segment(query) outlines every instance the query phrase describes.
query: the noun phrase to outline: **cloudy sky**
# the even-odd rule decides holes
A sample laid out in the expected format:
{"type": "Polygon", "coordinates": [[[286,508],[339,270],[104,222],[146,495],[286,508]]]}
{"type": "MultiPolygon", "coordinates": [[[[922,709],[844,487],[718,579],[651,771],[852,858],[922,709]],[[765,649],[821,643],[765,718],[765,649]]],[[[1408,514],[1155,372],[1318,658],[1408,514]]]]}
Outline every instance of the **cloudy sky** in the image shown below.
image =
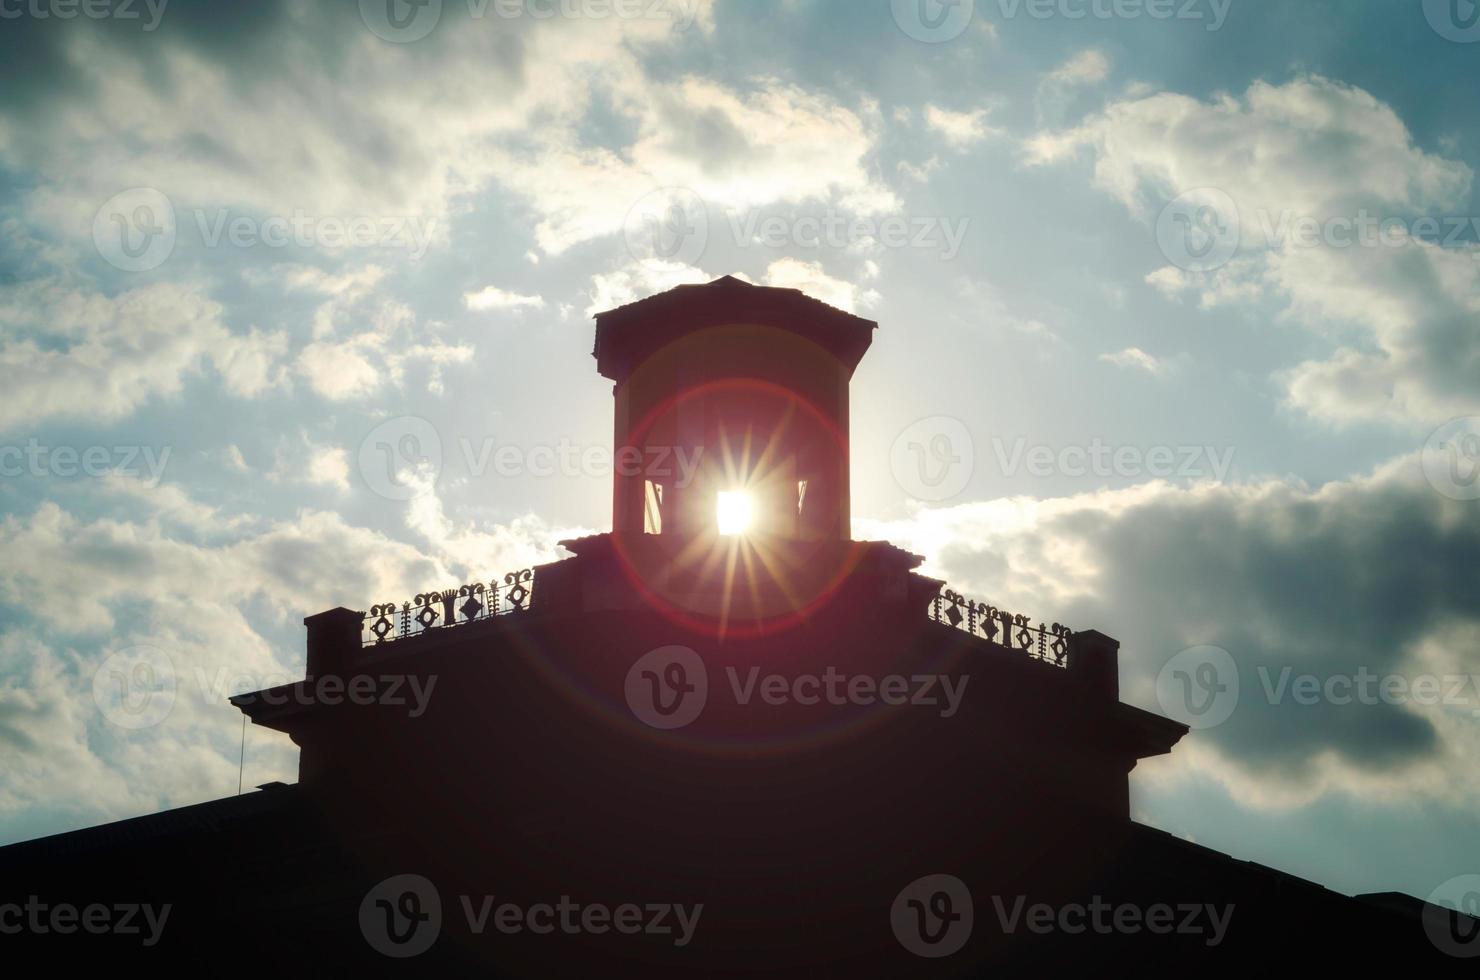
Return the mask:
{"type": "MultiPolygon", "coordinates": [[[[1455,874],[1480,871],[1480,684],[1480,249],[1476,246],[1480,25],[1449,0],[980,0],[942,7],[936,0],[489,0],[94,4],[0,2],[0,366],[0,842],[21,839],[235,793],[241,728],[225,697],[302,675],[302,616],[340,604],[358,607],[555,558],[558,540],[609,526],[610,385],[594,373],[590,314],[667,287],[728,274],[802,289],[882,324],[854,384],[854,533],[911,547],[962,592],[1121,638],[1123,697],[1198,725],[1173,756],[1136,771],[1135,816],[1177,834],[1350,891],[1399,889],[1423,896],[1455,874]],[[138,718],[109,700],[119,678],[173,686],[167,715],[138,718]]],[[[292,746],[262,731],[247,732],[245,784],[295,778],[292,746]]]]}

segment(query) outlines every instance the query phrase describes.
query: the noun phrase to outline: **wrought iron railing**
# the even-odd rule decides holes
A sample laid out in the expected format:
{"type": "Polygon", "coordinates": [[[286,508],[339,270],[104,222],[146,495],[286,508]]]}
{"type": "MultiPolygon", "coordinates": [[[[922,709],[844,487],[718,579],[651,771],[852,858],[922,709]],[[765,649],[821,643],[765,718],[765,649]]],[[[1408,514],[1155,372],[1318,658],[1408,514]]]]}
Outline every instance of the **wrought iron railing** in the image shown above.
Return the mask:
{"type": "Polygon", "coordinates": [[[976,636],[980,636],[999,646],[1024,653],[1035,659],[1061,667],[1067,667],[1068,645],[1072,630],[1058,622],[1047,626],[1040,622],[1035,626],[1027,616],[1013,614],[986,603],[968,599],[951,590],[944,590],[934,598],[930,610],[930,618],[976,636]]]}
{"type": "Polygon", "coordinates": [[[363,621],[362,642],[365,646],[379,645],[438,629],[453,628],[503,615],[529,611],[533,595],[533,570],[522,570],[487,583],[474,583],[457,588],[418,594],[413,601],[400,604],[386,603],[372,606],[363,621]]]}
{"type": "MultiPolygon", "coordinates": [[[[477,583],[419,594],[411,602],[374,604],[363,618],[362,645],[375,646],[439,629],[454,628],[504,615],[528,612],[532,605],[534,577],[532,569],[510,573],[489,583],[477,583]]],[[[951,626],[1005,648],[1060,667],[1067,667],[1068,645],[1072,631],[1060,623],[1034,625],[1027,616],[1013,614],[984,602],[976,602],[948,589],[937,594],[930,605],[929,619],[951,626]]]]}

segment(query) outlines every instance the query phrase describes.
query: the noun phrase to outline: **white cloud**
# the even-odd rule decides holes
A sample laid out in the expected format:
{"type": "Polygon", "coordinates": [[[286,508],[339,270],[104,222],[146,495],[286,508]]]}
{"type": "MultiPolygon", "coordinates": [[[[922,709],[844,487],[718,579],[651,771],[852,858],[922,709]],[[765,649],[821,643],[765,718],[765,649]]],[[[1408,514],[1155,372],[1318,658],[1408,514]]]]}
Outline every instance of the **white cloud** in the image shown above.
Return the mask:
{"type": "Polygon", "coordinates": [[[1110,60],[1102,51],[1091,49],[1080,52],[1045,77],[1052,82],[1070,84],[1091,84],[1103,81],[1107,78],[1110,70],[1110,60]]]}
{"type": "Polygon", "coordinates": [[[1172,370],[1172,365],[1136,347],[1129,347],[1117,352],[1099,354],[1098,360],[1119,367],[1143,371],[1155,376],[1165,375],[1172,370]]]}
{"type": "Polygon", "coordinates": [[[585,311],[588,317],[681,285],[706,283],[718,277],[685,263],[650,258],[630,263],[612,272],[594,275],[589,292],[591,300],[585,311]]]}
{"type": "Polygon", "coordinates": [[[384,272],[376,266],[332,276],[301,268],[288,271],[285,281],[292,287],[326,295],[315,312],[313,330],[315,339],[299,351],[294,367],[316,393],[333,401],[367,398],[384,386],[401,386],[408,368],[419,363],[429,369],[429,388],[440,389],[442,368],[471,361],[474,354],[472,346],[443,342],[431,326],[420,323],[411,306],[376,291],[384,272]]]}
{"type": "Polygon", "coordinates": [[[0,428],[11,428],[57,417],[112,421],[126,416],[151,399],[179,394],[186,379],[210,364],[220,374],[229,392],[244,397],[260,395],[283,379],[282,357],[288,344],[285,335],[254,330],[245,335],[233,333],[222,324],[222,308],[193,286],[163,283],[108,296],[64,287],[53,281],[39,281],[0,289],[0,326],[7,336],[0,340],[0,368],[8,379],[6,396],[0,403],[0,428]]]}
{"type": "MultiPolygon", "coordinates": [[[[10,611],[0,641],[0,822],[42,806],[66,814],[62,822],[82,825],[226,795],[235,790],[240,715],[226,703],[227,696],[302,677],[302,647],[282,647],[279,636],[299,636],[301,617],[337,605],[363,609],[371,602],[410,596],[432,585],[484,579],[555,556],[555,539],[585,531],[550,527],[530,516],[500,526],[457,523],[442,514],[439,502],[408,515],[408,528],[422,540],[417,546],[347,522],[336,514],[307,510],[288,522],[225,514],[171,486],[149,488],[119,476],[94,485],[112,510],[143,507],[142,519],[82,518],[48,502],[29,514],[0,518],[0,548],[8,557],[0,571],[0,604],[10,611]],[[110,651],[149,646],[168,658],[178,691],[164,723],[127,733],[107,722],[93,701],[93,676],[110,651]],[[67,595],[67,615],[45,617],[46,639],[27,623],[37,595],[67,595]],[[187,528],[196,541],[180,540],[169,528],[187,528]]],[[[294,778],[296,752],[288,741],[251,730],[248,769],[258,780],[294,778]]],[[[327,469],[337,482],[337,463],[327,469]]]]}
{"type": "Polygon", "coordinates": [[[862,214],[884,213],[898,205],[893,193],[874,176],[870,161],[881,125],[876,110],[855,112],[826,97],[774,79],[758,79],[745,93],[693,76],[670,81],[647,77],[634,63],[617,66],[630,87],[611,93],[637,134],[630,146],[610,148],[584,144],[575,117],[555,119],[522,149],[497,149],[499,181],[530,201],[540,217],[534,232],[540,248],[553,255],[585,241],[621,231],[631,209],[656,188],[681,187],[695,193],[712,208],[740,212],[770,204],[821,201],[862,214]]]}
{"type": "Polygon", "coordinates": [[[337,447],[318,447],[310,458],[307,471],[305,475],[308,482],[333,488],[342,491],[349,491],[349,464],[347,451],[337,447]]]}
{"type": "Polygon", "coordinates": [[[1165,714],[1155,695],[1155,677],[1172,655],[1206,643],[1226,648],[1238,662],[1242,691],[1230,721],[1183,740],[1163,776],[1212,775],[1253,806],[1299,806],[1326,794],[1349,793],[1369,800],[1432,799],[1469,807],[1480,801],[1480,779],[1465,761],[1480,747],[1480,688],[1467,689],[1465,704],[1322,702],[1312,706],[1267,697],[1265,683],[1286,669],[1324,679],[1367,671],[1382,676],[1480,676],[1480,598],[1468,588],[1480,542],[1480,512],[1468,503],[1444,498],[1424,481],[1416,457],[1404,457],[1368,475],[1312,489],[1295,482],[1270,480],[1247,485],[1207,484],[1186,488],[1157,483],[1046,500],[1015,498],[916,510],[902,521],[854,521],[861,538],[886,539],[928,558],[926,569],[962,592],[1024,614],[1105,631],[1121,640],[1122,698],[1165,714]]]}
{"type": "MultiPolygon", "coordinates": [[[[96,30],[83,23],[39,48],[33,78],[66,77],[69,84],[25,92],[33,109],[21,120],[0,114],[0,164],[40,179],[21,199],[27,223],[87,247],[93,216],[101,204],[126,187],[149,187],[164,193],[176,211],[182,238],[194,238],[196,210],[213,215],[414,221],[442,246],[461,199],[490,185],[512,159],[593,160],[600,152],[580,145],[575,131],[593,96],[626,92],[620,112],[651,107],[646,145],[657,152],[674,132],[659,123],[663,91],[680,85],[641,77],[641,52],[709,36],[715,25],[711,0],[684,5],[696,27],[686,31],[670,17],[604,18],[473,18],[465,5],[446,4],[439,31],[415,45],[387,44],[366,30],[354,5],[281,4],[257,18],[223,18],[220,26],[203,21],[199,31],[147,33],[96,30]],[[525,156],[530,133],[563,133],[525,156]]],[[[754,161],[806,139],[791,131],[760,150],[754,161]]],[[[644,179],[663,178],[663,170],[636,160],[632,170],[644,179]]],[[[690,122],[702,125],[713,106],[689,105],[690,122]]],[[[577,216],[551,214],[548,225],[588,225],[577,216]]],[[[528,169],[510,175],[516,189],[533,190],[528,169]]],[[[799,171],[781,158],[777,167],[799,171]]]]}
{"type": "Polygon", "coordinates": [[[1045,75],[1038,84],[1034,93],[1035,112],[1040,127],[1049,125],[1062,126],[1079,110],[1079,114],[1095,103],[1093,96],[1109,76],[1111,65],[1110,60],[1102,51],[1090,49],[1078,53],[1063,64],[1045,75]]]}
{"type": "Polygon", "coordinates": [[[1166,200],[1194,188],[1217,187],[1230,194],[1253,229],[1258,211],[1277,215],[1288,208],[1302,215],[1335,215],[1355,207],[1420,209],[1456,207],[1467,198],[1472,174],[1464,164],[1433,156],[1414,146],[1410,132],[1391,108],[1364,91],[1319,77],[1303,77],[1280,86],[1258,81],[1240,98],[1224,95],[1208,103],[1170,92],[1116,103],[1081,126],[1062,132],[1041,134],[1029,142],[1029,163],[1052,162],[1089,147],[1095,155],[1095,182],[1134,212],[1155,214],[1166,200]]]}
{"type": "Polygon", "coordinates": [[[464,579],[481,577],[550,562],[568,556],[557,546],[560,540],[570,540],[594,534],[597,530],[571,526],[554,526],[538,515],[530,514],[496,526],[480,526],[472,522],[460,522],[448,517],[432,479],[412,473],[406,478],[417,492],[408,505],[406,520],[408,528],[422,537],[433,553],[442,556],[451,570],[464,579]]]}
{"type": "MultiPolygon", "coordinates": [[[[648,259],[630,263],[612,272],[594,276],[590,290],[591,301],[586,310],[587,317],[681,285],[709,283],[719,276],[687,264],[659,259],[648,259]]],[[[871,288],[862,288],[828,274],[819,262],[810,262],[788,257],[771,262],[763,278],[764,285],[782,288],[793,288],[849,312],[857,312],[878,302],[879,294],[871,288]]],[[[863,263],[864,274],[870,278],[877,278],[878,266],[870,260],[863,263]]],[[[751,281],[743,274],[736,274],[736,278],[751,281]]]]}
{"type": "Polygon", "coordinates": [[[282,438],[274,453],[274,465],[267,475],[268,479],[275,482],[286,482],[325,487],[346,493],[350,488],[350,460],[348,452],[342,447],[320,445],[314,442],[306,432],[301,432],[297,439],[282,438]]]}
{"type": "Polygon", "coordinates": [[[1169,297],[1195,292],[1203,308],[1232,303],[1280,302],[1287,318],[1329,339],[1329,353],[1280,373],[1290,404],[1313,415],[1338,421],[1369,418],[1426,424],[1480,411],[1480,335],[1472,328],[1480,308],[1480,255],[1473,245],[1447,248],[1403,234],[1386,243],[1340,247],[1338,242],[1302,243],[1296,235],[1268,235],[1288,220],[1359,220],[1362,214],[1408,221],[1427,213],[1459,214],[1468,204],[1473,173],[1464,163],[1435,156],[1419,148],[1395,111],[1366,92],[1319,77],[1303,77],[1280,86],[1257,82],[1240,98],[1226,95],[1207,103],[1169,92],[1115,104],[1080,127],[1030,140],[1029,162],[1061,160],[1086,147],[1094,153],[1094,182],[1150,224],[1166,202],[1187,191],[1217,187],[1232,200],[1243,235],[1241,251],[1229,264],[1209,272],[1186,272],[1170,267],[1154,271],[1146,281],[1169,297]]]}
{"type": "Polygon", "coordinates": [[[469,310],[477,312],[499,310],[542,309],[546,305],[544,299],[537,295],[524,295],[503,290],[490,284],[481,290],[464,294],[464,303],[469,310]]]}
{"type": "Polygon", "coordinates": [[[855,313],[878,302],[879,294],[871,289],[860,289],[851,283],[828,274],[819,262],[806,262],[793,258],[784,258],[771,263],[767,268],[765,279],[768,286],[798,289],[808,295],[845,311],[855,313]]]}
{"type": "Polygon", "coordinates": [[[968,312],[964,316],[990,330],[1005,330],[1021,335],[1034,338],[1056,346],[1063,344],[1057,333],[1041,320],[1021,315],[1008,305],[999,287],[984,280],[963,278],[957,282],[957,292],[964,301],[964,307],[968,312]]]}
{"type": "Polygon", "coordinates": [[[900,161],[897,165],[897,170],[903,177],[918,183],[928,183],[931,175],[940,169],[943,165],[938,156],[933,156],[918,165],[907,161],[900,161]]]}
{"type": "Polygon", "coordinates": [[[223,463],[232,472],[242,474],[251,472],[251,468],[247,463],[239,447],[235,444],[228,444],[223,453],[223,463]]]}
{"type": "Polygon", "coordinates": [[[948,143],[957,148],[963,148],[991,137],[1001,135],[1002,130],[989,126],[986,122],[988,109],[981,109],[965,112],[948,110],[932,104],[926,106],[924,116],[927,127],[943,137],[948,143]]]}

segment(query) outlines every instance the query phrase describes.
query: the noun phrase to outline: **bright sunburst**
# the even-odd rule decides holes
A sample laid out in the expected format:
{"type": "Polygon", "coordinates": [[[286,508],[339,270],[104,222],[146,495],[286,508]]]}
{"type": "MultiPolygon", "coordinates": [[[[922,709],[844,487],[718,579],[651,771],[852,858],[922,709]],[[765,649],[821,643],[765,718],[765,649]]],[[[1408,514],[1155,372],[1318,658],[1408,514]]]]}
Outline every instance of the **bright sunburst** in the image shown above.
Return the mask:
{"type": "Polygon", "coordinates": [[[718,533],[722,536],[740,536],[748,532],[752,526],[754,516],[753,497],[748,491],[737,490],[733,491],[720,491],[717,496],[717,519],[718,533]]]}

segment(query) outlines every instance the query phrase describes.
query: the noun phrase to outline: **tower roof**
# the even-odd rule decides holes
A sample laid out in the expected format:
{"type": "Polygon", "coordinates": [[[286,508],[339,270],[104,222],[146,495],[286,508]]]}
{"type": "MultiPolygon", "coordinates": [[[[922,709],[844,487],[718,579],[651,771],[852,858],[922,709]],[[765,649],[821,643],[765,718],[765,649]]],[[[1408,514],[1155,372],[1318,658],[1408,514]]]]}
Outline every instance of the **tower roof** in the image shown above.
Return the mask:
{"type": "Polygon", "coordinates": [[[769,326],[795,333],[831,352],[852,373],[870,345],[877,322],[853,315],[809,296],[797,289],[757,286],[729,275],[705,284],[683,285],[596,315],[596,343],[594,353],[600,375],[619,382],[647,356],[688,332],[708,327],[740,324],[769,326]]]}

